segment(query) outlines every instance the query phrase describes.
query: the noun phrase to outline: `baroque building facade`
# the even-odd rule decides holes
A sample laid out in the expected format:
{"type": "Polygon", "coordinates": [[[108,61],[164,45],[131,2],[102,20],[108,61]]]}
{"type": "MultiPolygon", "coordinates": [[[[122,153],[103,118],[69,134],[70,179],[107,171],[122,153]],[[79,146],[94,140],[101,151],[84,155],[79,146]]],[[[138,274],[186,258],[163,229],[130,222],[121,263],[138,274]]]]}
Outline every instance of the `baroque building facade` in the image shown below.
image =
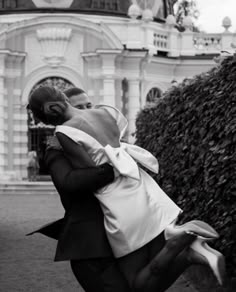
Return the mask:
{"type": "Polygon", "coordinates": [[[74,86],[84,89],[88,94],[94,104],[109,104],[115,106],[125,114],[129,121],[128,136],[129,141],[134,142],[135,120],[138,111],[148,103],[154,102],[174,83],[193,76],[207,70],[216,64],[213,59],[221,50],[231,50],[230,44],[234,41],[235,35],[229,32],[230,20],[225,19],[223,24],[226,32],[219,34],[196,34],[191,31],[191,21],[187,16],[184,22],[186,28],[185,32],[179,32],[176,28],[175,19],[173,15],[173,6],[176,1],[170,0],[144,1],[66,0],[1,0],[0,5],[0,160],[0,170],[1,180],[16,179],[27,179],[27,156],[29,151],[36,150],[40,164],[40,174],[45,175],[48,171],[44,168],[43,159],[47,138],[53,134],[53,128],[36,122],[26,108],[28,98],[33,89],[42,84],[52,85],[62,89],[74,86]]]}

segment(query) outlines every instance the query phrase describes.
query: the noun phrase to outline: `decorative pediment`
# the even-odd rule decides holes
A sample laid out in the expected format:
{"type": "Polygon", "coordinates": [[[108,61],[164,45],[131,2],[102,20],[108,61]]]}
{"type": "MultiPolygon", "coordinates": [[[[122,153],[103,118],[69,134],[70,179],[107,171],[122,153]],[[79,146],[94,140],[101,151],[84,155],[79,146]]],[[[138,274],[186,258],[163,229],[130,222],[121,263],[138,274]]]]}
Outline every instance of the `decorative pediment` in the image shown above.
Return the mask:
{"type": "Polygon", "coordinates": [[[64,62],[66,49],[71,36],[71,33],[72,29],[70,28],[60,28],[55,27],[53,28],[48,28],[38,29],[37,32],[37,38],[40,43],[42,51],[44,61],[50,66],[52,67],[56,67],[60,65],[64,62]]]}

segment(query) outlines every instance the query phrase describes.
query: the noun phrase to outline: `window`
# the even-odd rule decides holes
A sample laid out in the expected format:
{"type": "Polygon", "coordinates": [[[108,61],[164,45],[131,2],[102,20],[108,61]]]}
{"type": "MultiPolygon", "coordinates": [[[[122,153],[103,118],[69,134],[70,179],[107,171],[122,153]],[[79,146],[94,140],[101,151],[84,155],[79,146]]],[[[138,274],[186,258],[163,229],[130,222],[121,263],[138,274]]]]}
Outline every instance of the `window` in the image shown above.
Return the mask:
{"type": "Polygon", "coordinates": [[[158,102],[159,98],[160,100],[161,94],[162,94],[160,89],[155,87],[151,89],[148,93],[146,99],[146,103],[150,104],[158,102]]]}

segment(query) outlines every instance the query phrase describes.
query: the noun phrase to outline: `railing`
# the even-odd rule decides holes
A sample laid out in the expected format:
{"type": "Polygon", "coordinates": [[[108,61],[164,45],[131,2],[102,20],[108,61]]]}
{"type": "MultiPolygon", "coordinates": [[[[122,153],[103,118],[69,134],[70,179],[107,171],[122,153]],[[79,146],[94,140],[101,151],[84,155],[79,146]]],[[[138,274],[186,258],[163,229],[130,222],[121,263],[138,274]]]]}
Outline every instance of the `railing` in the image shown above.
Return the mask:
{"type": "Polygon", "coordinates": [[[217,52],[221,51],[222,47],[222,35],[220,34],[209,34],[195,33],[193,36],[193,45],[196,50],[200,52],[204,51],[209,53],[212,52],[217,52]]]}
{"type": "Polygon", "coordinates": [[[167,33],[159,32],[154,32],[153,37],[153,44],[155,48],[159,51],[167,51],[168,49],[168,35],[167,33]]]}
{"type": "MultiPolygon", "coordinates": [[[[232,33],[226,27],[224,32],[220,33],[206,33],[202,32],[198,33],[192,31],[187,27],[185,31],[181,32],[176,29],[173,24],[163,23],[159,23],[151,21],[144,21],[136,19],[135,20],[131,19],[127,26],[127,34],[124,34],[124,27],[120,28],[118,36],[126,46],[128,49],[147,49],[152,54],[158,53],[158,51],[165,52],[170,56],[177,57],[183,55],[194,56],[202,54],[219,54],[223,51],[232,51],[231,44],[236,42],[236,33],[232,33]]],[[[116,32],[118,32],[116,23],[116,32]]],[[[108,24],[112,26],[112,22],[108,24]]]]}

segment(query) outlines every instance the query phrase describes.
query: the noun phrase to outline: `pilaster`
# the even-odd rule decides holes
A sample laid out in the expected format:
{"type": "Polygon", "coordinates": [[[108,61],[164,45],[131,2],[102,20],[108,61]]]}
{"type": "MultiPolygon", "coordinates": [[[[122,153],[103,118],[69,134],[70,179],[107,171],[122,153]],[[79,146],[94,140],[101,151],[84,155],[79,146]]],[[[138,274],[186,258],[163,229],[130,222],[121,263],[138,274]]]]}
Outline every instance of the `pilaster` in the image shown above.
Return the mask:
{"type": "Polygon", "coordinates": [[[143,61],[147,55],[146,51],[131,52],[125,51],[123,54],[123,62],[122,71],[126,72],[126,76],[124,76],[127,80],[128,89],[127,110],[128,111],[127,116],[129,125],[128,126],[128,141],[132,144],[135,140],[135,136],[134,136],[136,128],[135,123],[137,115],[141,107],[141,98],[140,87],[141,83],[140,79],[142,66],[141,65],[143,61]]]}
{"type": "Polygon", "coordinates": [[[84,61],[84,70],[87,74],[87,79],[88,77],[87,84],[87,88],[84,88],[86,89],[88,94],[91,99],[96,100],[96,103],[100,103],[100,95],[102,95],[103,96],[102,86],[100,85],[102,81],[101,78],[101,70],[102,64],[100,56],[95,52],[89,52],[87,53],[81,53],[81,55],[84,61]],[[95,87],[97,87],[97,91],[96,92],[95,87]]]}
{"type": "Polygon", "coordinates": [[[5,54],[1,54],[1,51],[0,54],[0,176],[2,177],[6,168],[6,164],[7,152],[6,141],[8,141],[7,132],[7,125],[6,120],[7,122],[8,115],[6,111],[6,106],[7,106],[5,98],[5,77],[6,73],[5,62],[5,54]]]}
{"type": "Polygon", "coordinates": [[[143,44],[142,37],[143,37],[140,28],[140,24],[142,24],[143,23],[139,20],[134,19],[130,19],[129,23],[128,21],[127,32],[127,38],[126,45],[127,49],[141,49],[143,44]]]}
{"type": "Polygon", "coordinates": [[[171,57],[178,57],[180,56],[179,43],[179,33],[176,28],[172,27],[170,28],[169,29],[169,49],[168,56],[171,57]]]}
{"type": "Polygon", "coordinates": [[[195,50],[193,44],[193,33],[190,29],[186,29],[181,35],[181,50],[180,55],[185,56],[194,56],[195,54],[195,50]]]}
{"type": "Polygon", "coordinates": [[[97,50],[96,52],[99,54],[102,60],[102,73],[101,71],[103,78],[103,98],[104,104],[109,104],[107,105],[115,106],[116,105],[115,94],[115,89],[116,69],[116,57],[121,54],[122,50],[97,50]]]}
{"type": "MultiPolygon", "coordinates": [[[[25,53],[14,52],[9,50],[0,50],[1,73],[0,76],[0,113],[3,109],[4,118],[0,122],[0,127],[4,132],[1,136],[2,141],[0,143],[1,152],[0,157],[0,161],[4,164],[0,166],[0,172],[2,172],[1,179],[18,179],[20,176],[20,164],[17,168],[14,160],[20,160],[19,154],[15,142],[16,136],[19,134],[19,136],[25,135],[27,138],[27,125],[22,133],[18,133],[18,129],[22,127],[22,125],[19,120],[15,120],[15,113],[16,107],[20,108],[21,88],[22,73],[22,69],[20,65],[26,55],[25,53]]],[[[25,142],[26,150],[27,148],[27,139],[25,142]]]]}
{"type": "MultiPolygon", "coordinates": [[[[92,80],[92,82],[96,82],[100,79],[101,85],[100,91],[102,95],[100,103],[107,104],[112,106],[116,106],[116,61],[117,56],[120,56],[122,50],[103,49],[105,50],[97,50],[93,53],[82,53],[82,57],[86,60],[87,66],[88,78],[92,80]]],[[[88,88],[91,89],[93,88],[88,88]]]]}
{"type": "Polygon", "coordinates": [[[3,59],[1,55],[0,57],[0,99],[0,176],[2,172],[3,173],[5,165],[5,122],[4,111],[5,113],[4,104],[4,62],[4,57],[3,59]]]}
{"type": "Polygon", "coordinates": [[[128,139],[130,143],[134,143],[135,139],[135,136],[134,136],[136,128],[135,123],[137,115],[140,109],[140,80],[138,79],[134,79],[132,80],[128,80],[128,124],[129,122],[128,129],[128,139]]]}

